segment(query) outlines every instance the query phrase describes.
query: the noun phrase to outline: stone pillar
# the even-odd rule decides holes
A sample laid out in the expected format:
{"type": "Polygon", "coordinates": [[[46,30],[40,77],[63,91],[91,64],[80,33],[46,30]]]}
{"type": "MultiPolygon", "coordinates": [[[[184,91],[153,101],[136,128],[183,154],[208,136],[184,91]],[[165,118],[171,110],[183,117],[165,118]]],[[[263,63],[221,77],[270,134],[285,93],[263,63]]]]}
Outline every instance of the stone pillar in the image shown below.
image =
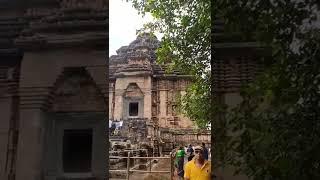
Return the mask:
{"type": "Polygon", "coordinates": [[[182,90],[184,91],[180,91],[181,98],[182,97],[186,95],[186,91],[182,90]]]}
{"type": "Polygon", "coordinates": [[[44,119],[43,112],[39,109],[20,109],[20,118],[19,137],[17,157],[17,169],[16,180],[33,179],[41,179],[42,174],[42,170],[43,164],[42,165],[43,151],[43,145],[44,123],[44,119]]]}
{"type": "Polygon", "coordinates": [[[112,83],[111,83],[108,85],[112,87],[109,87],[109,119],[114,117],[114,113],[112,112],[114,112],[113,105],[114,101],[113,103],[113,97],[114,87],[113,89],[114,84],[112,83]]]}
{"type": "Polygon", "coordinates": [[[146,118],[150,120],[151,120],[152,115],[151,106],[152,108],[151,103],[151,91],[147,91],[146,93],[145,91],[144,98],[144,118],[146,118]]]}
{"type": "Polygon", "coordinates": [[[144,83],[144,89],[145,87],[144,94],[144,118],[149,118],[147,119],[151,120],[152,114],[152,101],[151,86],[152,88],[151,83],[151,77],[149,76],[150,77],[146,77],[144,83]]]}
{"type": "Polygon", "coordinates": [[[165,82],[164,80],[160,80],[159,85],[159,99],[160,101],[159,108],[160,106],[159,111],[160,109],[159,118],[159,126],[161,127],[165,127],[166,125],[167,108],[167,102],[166,104],[167,98],[167,92],[165,82]]]}
{"type": "Polygon", "coordinates": [[[0,98],[1,117],[0,126],[0,179],[7,179],[7,176],[9,172],[6,172],[5,168],[6,166],[6,159],[10,157],[7,157],[7,151],[9,147],[7,146],[8,144],[8,140],[10,125],[11,105],[11,99],[6,97],[5,98],[1,97],[0,98]]]}
{"type": "MultiPolygon", "coordinates": [[[[235,168],[231,166],[227,166],[222,169],[221,168],[217,170],[217,174],[218,178],[222,179],[239,180],[247,180],[250,179],[246,176],[242,174],[237,175],[233,175],[235,171],[235,168]]],[[[241,103],[242,99],[240,95],[240,93],[225,93],[224,96],[224,103],[225,103],[231,108],[235,107],[237,104],[241,103]]],[[[228,132],[230,136],[231,134],[232,136],[233,132],[228,132]]]]}
{"type": "Polygon", "coordinates": [[[166,112],[167,114],[166,110],[167,112],[166,105],[166,92],[165,90],[161,90],[159,91],[160,97],[160,117],[166,117],[166,112]]]}
{"type": "Polygon", "coordinates": [[[115,85],[115,100],[114,115],[114,119],[118,120],[121,119],[122,119],[123,109],[123,89],[121,85],[122,84],[121,79],[117,79],[115,85]]]}

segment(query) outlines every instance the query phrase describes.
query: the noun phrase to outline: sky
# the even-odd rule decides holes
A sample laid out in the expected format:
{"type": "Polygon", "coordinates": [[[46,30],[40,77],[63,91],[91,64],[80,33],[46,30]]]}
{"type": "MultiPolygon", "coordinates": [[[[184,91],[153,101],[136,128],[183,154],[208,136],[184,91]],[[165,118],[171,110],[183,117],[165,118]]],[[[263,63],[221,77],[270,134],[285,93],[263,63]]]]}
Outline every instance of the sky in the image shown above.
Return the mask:
{"type": "Polygon", "coordinates": [[[109,3],[109,56],[116,55],[116,50],[123,46],[129,45],[129,43],[136,39],[136,30],[137,30],[143,27],[143,24],[152,21],[153,19],[150,15],[146,15],[143,19],[142,15],[138,15],[138,11],[133,8],[131,3],[124,0],[110,0],[109,3]]]}

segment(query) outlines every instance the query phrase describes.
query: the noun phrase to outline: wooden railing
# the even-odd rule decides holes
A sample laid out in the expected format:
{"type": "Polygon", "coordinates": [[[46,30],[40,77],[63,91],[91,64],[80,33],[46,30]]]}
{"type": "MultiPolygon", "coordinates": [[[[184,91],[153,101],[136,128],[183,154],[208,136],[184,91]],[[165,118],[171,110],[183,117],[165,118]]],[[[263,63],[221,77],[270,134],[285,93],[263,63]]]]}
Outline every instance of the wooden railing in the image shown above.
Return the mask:
{"type": "Polygon", "coordinates": [[[109,159],[127,159],[127,166],[126,170],[109,170],[109,172],[125,172],[126,174],[126,180],[129,180],[131,171],[132,172],[147,173],[170,173],[170,179],[172,180],[173,178],[174,167],[173,166],[173,159],[171,155],[167,157],[139,157],[129,156],[132,154],[129,152],[127,157],[119,156],[109,156],[109,159]],[[153,171],[152,168],[152,160],[154,160],[155,159],[169,159],[170,161],[170,170],[166,171],[153,171]],[[130,159],[148,159],[149,161],[149,170],[136,170],[134,167],[130,168],[130,159]]]}

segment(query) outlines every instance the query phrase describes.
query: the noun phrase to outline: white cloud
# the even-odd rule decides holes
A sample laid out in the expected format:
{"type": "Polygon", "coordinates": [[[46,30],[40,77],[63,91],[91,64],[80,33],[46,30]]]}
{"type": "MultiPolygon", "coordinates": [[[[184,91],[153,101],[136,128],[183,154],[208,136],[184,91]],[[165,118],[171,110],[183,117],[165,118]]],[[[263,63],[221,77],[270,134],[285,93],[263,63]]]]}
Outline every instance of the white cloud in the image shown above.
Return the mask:
{"type": "Polygon", "coordinates": [[[127,45],[131,42],[136,39],[136,30],[137,30],[143,27],[143,24],[149,22],[153,20],[152,16],[148,14],[143,18],[142,15],[138,15],[138,11],[132,7],[132,3],[124,0],[110,0],[109,3],[109,55],[116,55],[116,50],[123,46],[127,45]]]}

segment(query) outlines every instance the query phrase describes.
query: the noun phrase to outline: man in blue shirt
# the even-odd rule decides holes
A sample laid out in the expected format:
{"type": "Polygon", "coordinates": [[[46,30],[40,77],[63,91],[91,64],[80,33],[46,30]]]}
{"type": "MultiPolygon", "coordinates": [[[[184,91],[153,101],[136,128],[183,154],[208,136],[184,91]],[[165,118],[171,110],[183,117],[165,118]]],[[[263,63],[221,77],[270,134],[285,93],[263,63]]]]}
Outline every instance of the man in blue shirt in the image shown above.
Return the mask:
{"type": "Polygon", "coordinates": [[[209,156],[208,150],[205,146],[205,143],[202,143],[203,153],[204,159],[207,160],[208,160],[208,156],[209,156]]]}
{"type": "Polygon", "coordinates": [[[192,145],[190,144],[187,150],[188,160],[189,161],[191,161],[194,155],[193,154],[194,151],[192,145]]]}

